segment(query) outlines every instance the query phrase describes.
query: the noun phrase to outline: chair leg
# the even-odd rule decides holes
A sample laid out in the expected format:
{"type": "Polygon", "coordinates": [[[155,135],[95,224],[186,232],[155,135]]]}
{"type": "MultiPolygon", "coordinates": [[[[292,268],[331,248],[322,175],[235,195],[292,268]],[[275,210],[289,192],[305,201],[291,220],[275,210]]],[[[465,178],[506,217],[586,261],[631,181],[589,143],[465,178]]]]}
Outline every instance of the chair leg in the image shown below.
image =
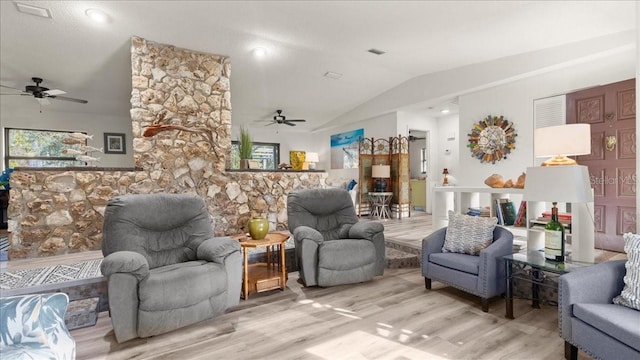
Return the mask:
{"type": "Polygon", "coordinates": [[[488,312],[489,308],[489,299],[485,298],[481,298],[482,304],[482,311],[484,312],[488,312]]]}
{"type": "Polygon", "coordinates": [[[565,342],[565,359],[568,360],[577,360],[578,358],[578,351],[577,347],[566,341],[565,342]]]}
{"type": "Polygon", "coordinates": [[[431,279],[426,277],[425,278],[425,288],[427,289],[431,289],[431,279]]]}

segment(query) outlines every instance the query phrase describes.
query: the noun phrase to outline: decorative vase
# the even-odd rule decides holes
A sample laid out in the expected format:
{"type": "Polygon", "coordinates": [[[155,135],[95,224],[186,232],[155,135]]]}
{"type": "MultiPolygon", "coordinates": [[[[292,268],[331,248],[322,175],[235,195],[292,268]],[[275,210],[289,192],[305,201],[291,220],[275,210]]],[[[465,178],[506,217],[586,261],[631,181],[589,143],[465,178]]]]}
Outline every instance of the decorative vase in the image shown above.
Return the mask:
{"type": "Polygon", "coordinates": [[[267,219],[262,217],[253,217],[249,222],[248,226],[250,235],[253,240],[261,240],[265,238],[269,230],[269,223],[267,219]]]}
{"type": "Polygon", "coordinates": [[[241,159],[240,162],[240,169],[249,169],[249,159],[241,159]]]}

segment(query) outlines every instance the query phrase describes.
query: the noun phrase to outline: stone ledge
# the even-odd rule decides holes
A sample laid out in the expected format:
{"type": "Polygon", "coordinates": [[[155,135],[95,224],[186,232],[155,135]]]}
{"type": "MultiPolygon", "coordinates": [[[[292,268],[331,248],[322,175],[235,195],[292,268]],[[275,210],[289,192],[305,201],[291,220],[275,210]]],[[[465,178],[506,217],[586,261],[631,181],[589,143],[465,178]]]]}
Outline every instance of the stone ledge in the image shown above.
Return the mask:
{"type": "Polygon", "coordinates": [[[18,167],[14,168],[14,171],[128,171],[143,171],[144,169],[140,167],[107,167],[85,166],[75,166],[71,167],[18,167]]]}

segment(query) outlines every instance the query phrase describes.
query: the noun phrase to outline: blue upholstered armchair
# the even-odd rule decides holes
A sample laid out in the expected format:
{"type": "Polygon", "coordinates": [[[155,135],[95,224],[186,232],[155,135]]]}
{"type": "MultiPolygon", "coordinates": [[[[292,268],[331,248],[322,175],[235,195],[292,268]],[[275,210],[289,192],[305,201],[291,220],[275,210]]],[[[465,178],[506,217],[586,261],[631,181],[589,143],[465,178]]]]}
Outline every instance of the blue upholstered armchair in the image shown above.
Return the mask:
{"type": "Polygon", "coordinates": [[[613,303],[613,299],[620,294],[624,287],[625,267],[625,260],[616,260],[602,263],[562,275],[559,279],[559,319],[560,335],[565,341],[565,358],[576,360],[579,348],[597,359],[640,359],[640,311],[613,303]]]}
{"type": "Polygon", "coordinates": [[[308,189],[292,191],[288,196],[287,203],[289,229],[294,238],[300,277],[305,286],[331,286],[368,281],[376,276],[383,275],[385,264],[385,242],[382,223],[373,222],[359,222],[351,197],[345,189],[331,188],[327,189],[308,189]]]}
{"type": "Polygon", "coordinates": [[[76,345],[67,328],[64,319],[69,301],[67,294],[63,293],[53,293],[49,294],[35,294],[0,298],[0,359],[50,359],[71,360],[75,359],[76,345]]]}
{"type": "Polygon", "coordinates": [[[435,280],[478,296],[482,299],[482,310],[488,312],[488,300],[493,297],[504,293],[506,284],[503,257],[512,253],[513,249],[513,233],[497,225],[493,231],[493,242],[480,252],[479,256],[460,253],[446,252],[442,250],[444,245],[447,228],[441,228],[423,239],[422,248],[422,273],[425,278],[425,287],[431,290],[431,281],[435,280]]]}

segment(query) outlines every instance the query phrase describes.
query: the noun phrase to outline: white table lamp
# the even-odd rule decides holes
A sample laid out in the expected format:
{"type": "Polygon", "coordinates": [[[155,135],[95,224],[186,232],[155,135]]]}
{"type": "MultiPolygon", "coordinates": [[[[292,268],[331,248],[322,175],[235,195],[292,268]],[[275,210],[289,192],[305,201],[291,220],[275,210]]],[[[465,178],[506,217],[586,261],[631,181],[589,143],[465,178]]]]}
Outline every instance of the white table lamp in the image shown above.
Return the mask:
{"type": "Polygon", "coordinates": [[[375,184],[375,192],[385,192],[387,185],[385,179],[390,178],[390,165],[372,165],[372,178],[378,179],[375,184]]]}
{"type": "Polygon", "coordinates": [[[316,163],[320,162],[319,161],[319,158],[318,153],[314,152],[306,152],[305,160],[308,164],[309,171],[310,170],[315,170],[316,168],[316,163]]]}
{"type": "Polygon", "coordinates": [[[576,161],[566,156],[585,155],[591,153],[591,137],[589,124],[566,124],[564,125],[546,127],[535,129],[534,144],[534,151],[535,157],[553,157],[543,162],[541,166],[568,165],[577,165],[576,161]]]}

